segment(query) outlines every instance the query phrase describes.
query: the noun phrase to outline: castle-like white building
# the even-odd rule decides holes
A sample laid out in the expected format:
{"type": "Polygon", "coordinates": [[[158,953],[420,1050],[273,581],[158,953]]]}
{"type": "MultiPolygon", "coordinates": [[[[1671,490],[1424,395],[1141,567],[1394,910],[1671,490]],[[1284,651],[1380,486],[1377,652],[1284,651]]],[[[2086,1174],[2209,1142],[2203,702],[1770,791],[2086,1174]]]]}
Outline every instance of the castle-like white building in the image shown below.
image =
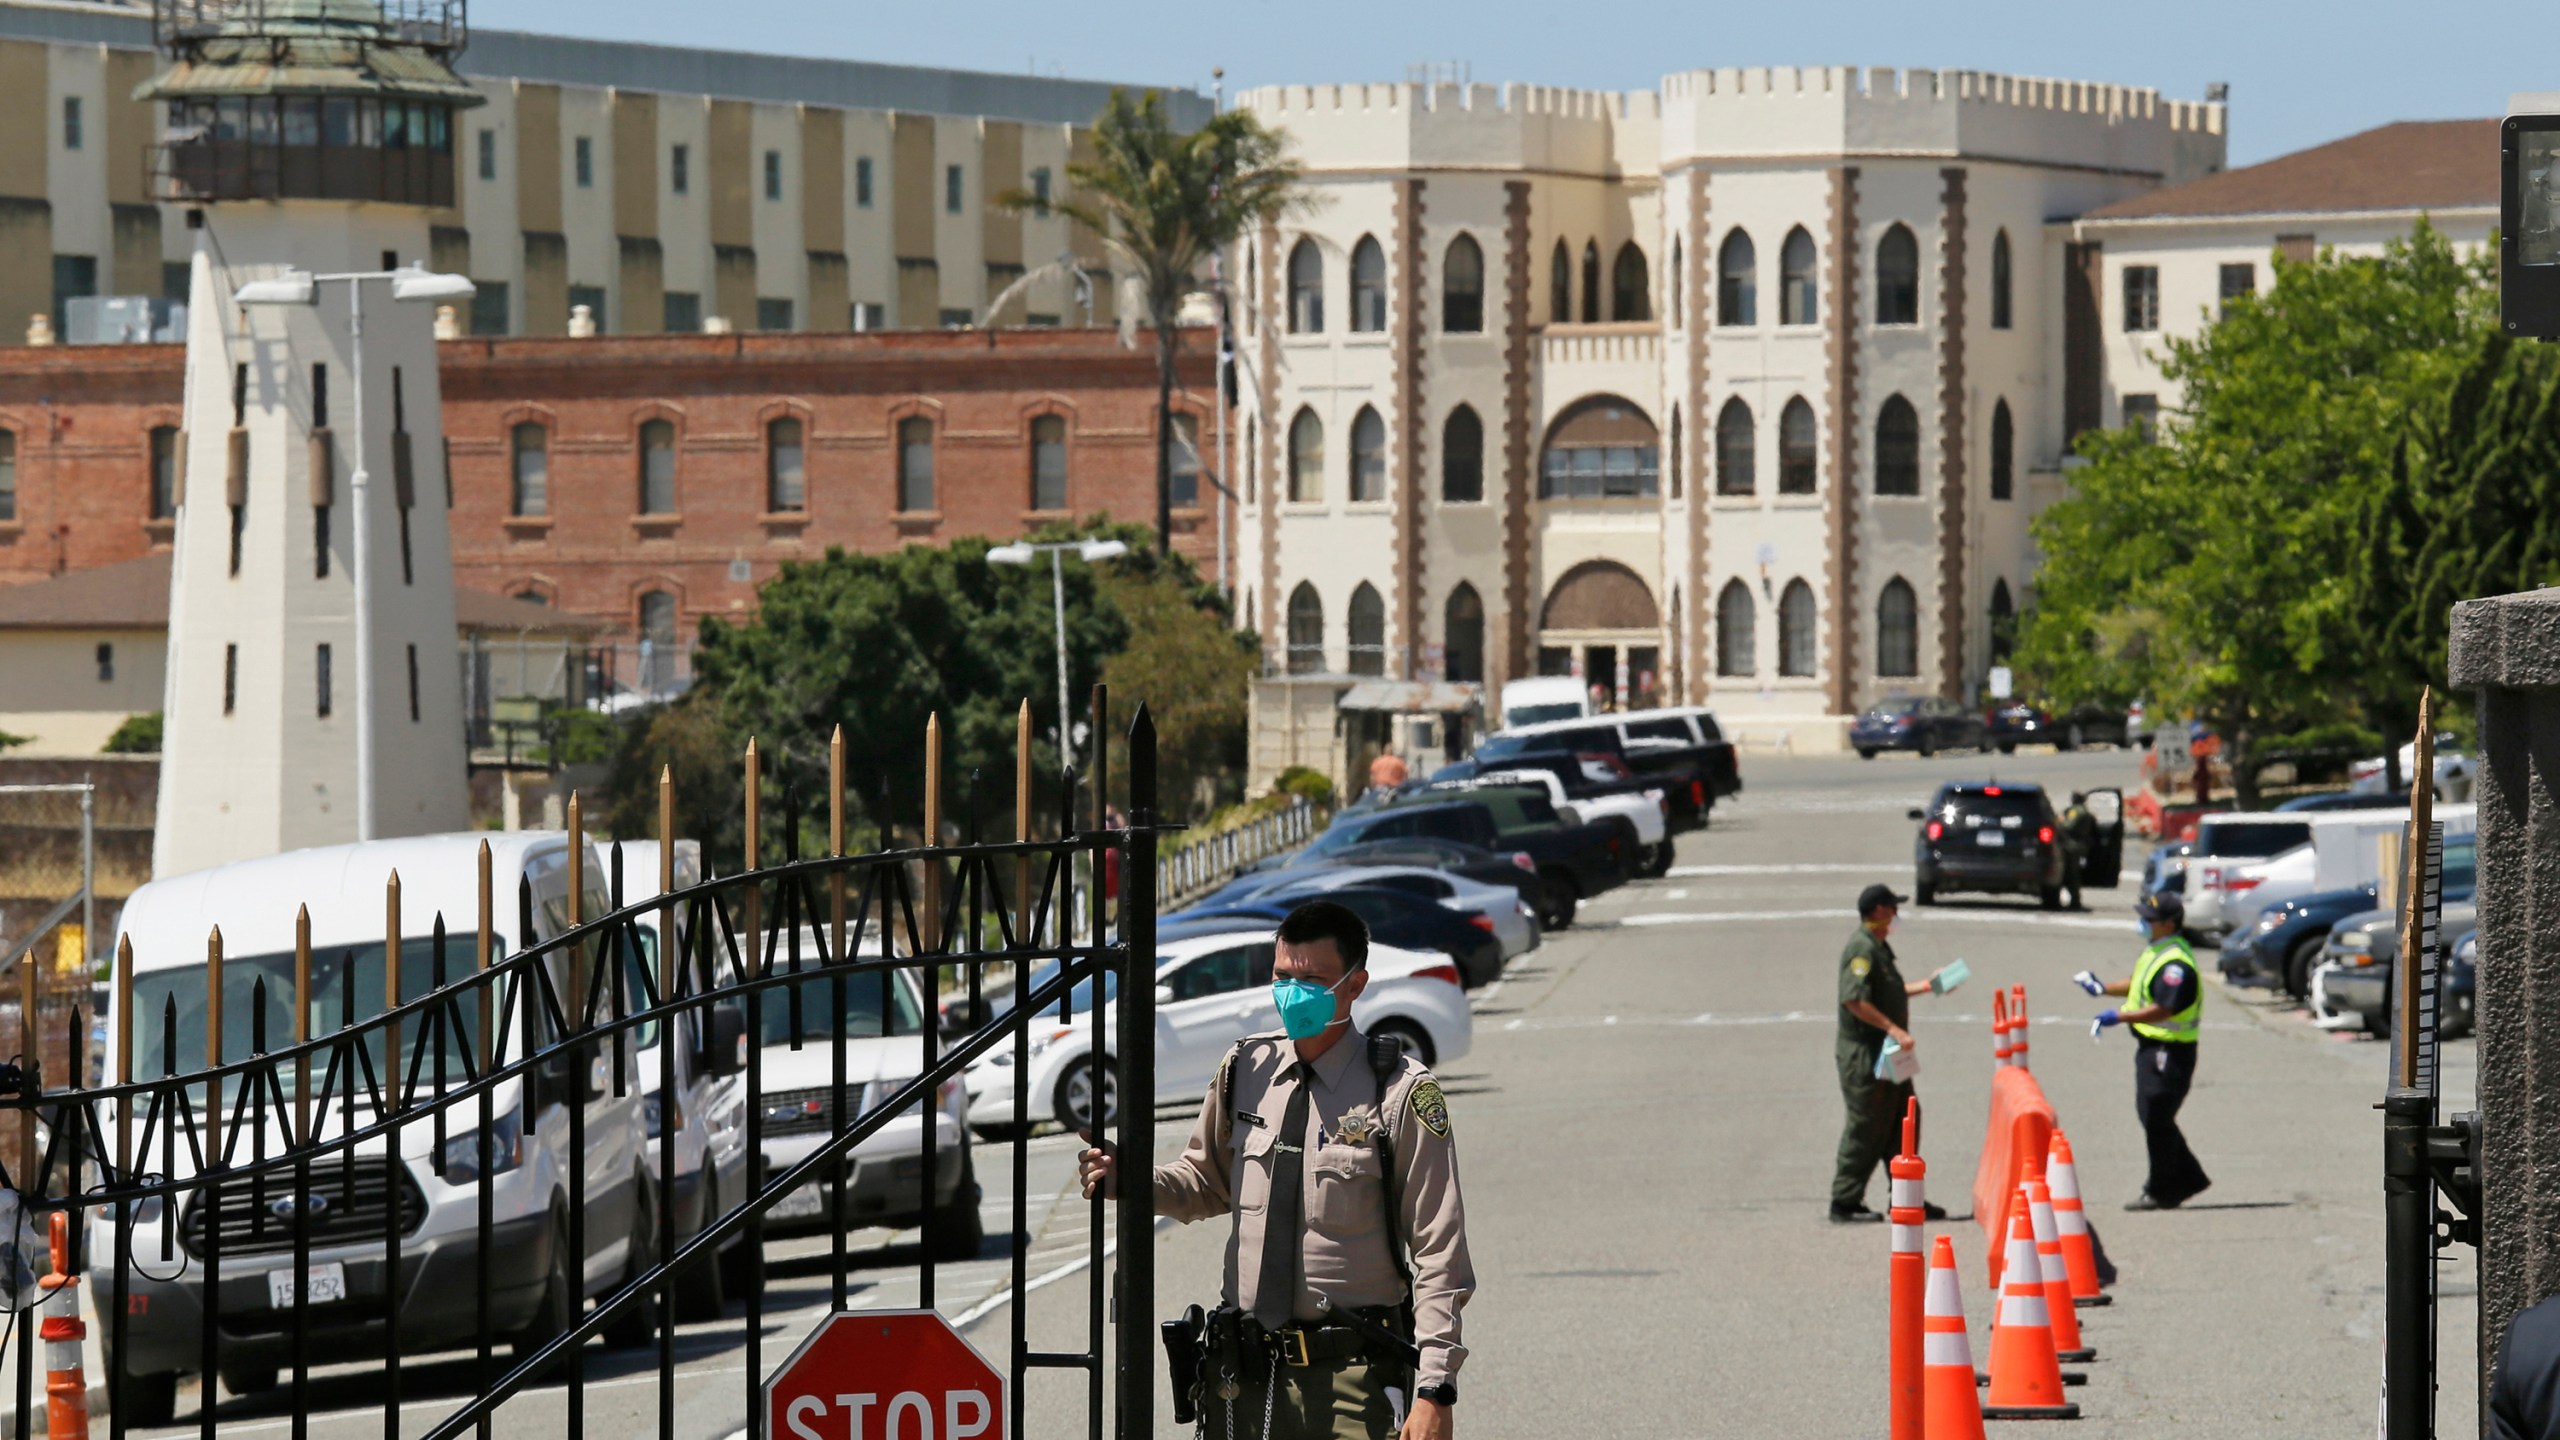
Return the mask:
{"type": "Polygon", "coordinates": [[[2074,218],[2223,168],[2226,107],[2131,87],[1950,71],[1815,69],[1691,70],[1630,94],[1452,85],[1291,86],[1251,91],[1240,102],[1288,133],[1319,203],[1263,233],[1228,264],[1244,298],[1237,308],[1244,619],[1266,637],[1274,671],[1499,683],[1530,674],[1577,674],[1631,699],[1713,701],[1731,729],[1835,730],[1840,717],[1892,691],[1972,695],[1999,653],[2032,572],[2029,517],[2059,495],[2069,437],[2122,417],[2105,382],[2106,273],[2074,218]]]}

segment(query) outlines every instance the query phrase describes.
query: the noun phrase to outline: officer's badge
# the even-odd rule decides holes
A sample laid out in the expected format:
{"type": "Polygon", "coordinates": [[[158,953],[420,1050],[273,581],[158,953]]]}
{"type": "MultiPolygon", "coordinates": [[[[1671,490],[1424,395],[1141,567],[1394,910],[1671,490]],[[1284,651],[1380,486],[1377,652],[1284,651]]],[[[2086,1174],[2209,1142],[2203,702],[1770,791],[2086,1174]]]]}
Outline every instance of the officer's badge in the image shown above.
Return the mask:
{"type": "Polygon", "coordinates": [[[1364,1106],[1346,1112],[1338,1122],[1336,1137],[1339,1142],[1349,1145],[1363,1145],[1369,1143],[1376,1132],[1378,1121],[1375,1111],[1364,1106]]]}
{"type": "Polygon", "coordinates": [[[1864,978],[1869,972],[1871,968],[1871,961],[1863,956],[1852,958],[1849,968],[1852,976],[1858,978],[1864,978]]]}
{"type": "Polygon", "coordinates": [[[1410,1091],[1410,1105],[1417,1119],[1435,1135],[1445,1138],[1450,1134],[1447,1108],[1443,1094],[1436,1080],[1423,1080],[1410,1091]]]}

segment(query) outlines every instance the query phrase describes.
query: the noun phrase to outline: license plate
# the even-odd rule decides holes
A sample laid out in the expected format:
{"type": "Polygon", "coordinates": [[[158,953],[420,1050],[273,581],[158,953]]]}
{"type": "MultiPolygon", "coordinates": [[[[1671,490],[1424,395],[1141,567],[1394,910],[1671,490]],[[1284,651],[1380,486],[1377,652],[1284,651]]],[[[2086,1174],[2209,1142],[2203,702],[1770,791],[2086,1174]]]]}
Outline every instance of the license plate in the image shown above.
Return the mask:
{"type": "Polygon", "coordinates": [[[2006,843],[2006,835],[2000,831],[1984,830],[1977,832],[1977,845],[1984,847],[2004,847],[2006,843]]]}
{"type": "MultiPolygon", "coordinates": [[[[343,1262],[311,1263],[307,1269],[305,1303],[319,1304],[343,1301],[347,1295],[343,1262]]],[[[295,1271],[292,1266],[267,1272],[271,1306],[281,1310],[295,1305],[295,1271]]]]}
{"type": "Polygon", "coordinates": [[[785,1195],[766,1215],[767,1220],[787,1220],[816,1217],[825,1210],[825,1189],[821,1182],[812,1182],[801,1186],[785,1195]]]}

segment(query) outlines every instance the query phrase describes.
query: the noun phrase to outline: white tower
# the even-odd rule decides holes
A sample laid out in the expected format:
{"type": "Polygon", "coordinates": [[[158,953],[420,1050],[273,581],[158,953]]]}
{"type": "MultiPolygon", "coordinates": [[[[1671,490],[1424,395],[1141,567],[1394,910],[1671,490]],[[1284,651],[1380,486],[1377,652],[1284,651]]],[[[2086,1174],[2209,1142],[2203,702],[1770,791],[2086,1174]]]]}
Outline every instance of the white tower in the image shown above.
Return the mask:
{"type": "Polygon", "coordinates": [[[422,272],[431,209],[454,202],[454,112],[482,101],[448,66],[464,35],[458,0],[154,0],[158,37],[171,62],[140,94],[165,104],[168,128],[160,153],[164,194],[195,206],[180,504],[175,546],[154,872],[166,875],[307,846],[458,829],[467,824],[467,779],[432,304],[419,302],[459,284],[422,272]]]}

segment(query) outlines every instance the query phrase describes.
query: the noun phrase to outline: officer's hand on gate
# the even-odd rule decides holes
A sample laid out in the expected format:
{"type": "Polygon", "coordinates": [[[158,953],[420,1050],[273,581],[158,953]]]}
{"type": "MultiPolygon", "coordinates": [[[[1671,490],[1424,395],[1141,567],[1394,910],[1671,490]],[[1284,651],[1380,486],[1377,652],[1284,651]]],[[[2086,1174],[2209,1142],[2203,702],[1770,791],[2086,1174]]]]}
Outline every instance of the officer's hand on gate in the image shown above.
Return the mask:
{"type": "Polygon", "coordinates": [[[1079,1153],[1078,1170],[1083,1198],[1090,1200],[1099,1192],[1106,1198],[1118,1199],[1117,1166],[1116,1156],[1108,1141],[1096,1141],[1092,1131],[1081,1131],[1080,1135],[1090,1147],[1079,1153]]]}
{"type": "Polygon", "coordinates": [[[2096,996],[2104,993],[2104,984],[2092,971],[2084,969],[2071,977],[2088,995],[2096,996]]]}

